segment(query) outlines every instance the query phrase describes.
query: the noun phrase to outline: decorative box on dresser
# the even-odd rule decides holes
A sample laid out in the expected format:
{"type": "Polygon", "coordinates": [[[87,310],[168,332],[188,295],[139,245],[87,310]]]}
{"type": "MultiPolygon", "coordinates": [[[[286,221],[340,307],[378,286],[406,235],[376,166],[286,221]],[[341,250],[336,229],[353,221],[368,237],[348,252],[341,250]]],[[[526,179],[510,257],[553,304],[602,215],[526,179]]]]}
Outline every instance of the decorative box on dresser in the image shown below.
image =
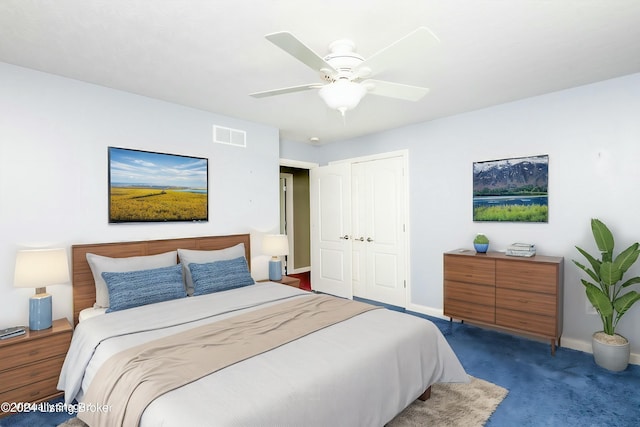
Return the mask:
{"type": "Polygon", "coordinates": [[[72,327],[68,320],[63,318],[54,321],[52,327],[44,330],[32,331],[27,329],[26,334],[18,337],[0,340],[0,401],[9,403],[8,407],[0,410],[0,417],[7,415],[16,409],[10,405],[21,402],[40,402],[62,395],[56,388],[60,371],[69,347],[72,335],[72,327]],[[11,411],[6,413],[5,409],[11,411]]]}
{"type": "Polygon", "coordinates": [[[555,354],[556,345],[560,345],[562,331],[563,287],[563,258],[550,256],[516,257],[494,252],[479,254],[471,250],[456,250],[444,254],[444,315],[479,325],[487,325],[510,332],[534,336],[551,340],[551,353],[555,354]]]}

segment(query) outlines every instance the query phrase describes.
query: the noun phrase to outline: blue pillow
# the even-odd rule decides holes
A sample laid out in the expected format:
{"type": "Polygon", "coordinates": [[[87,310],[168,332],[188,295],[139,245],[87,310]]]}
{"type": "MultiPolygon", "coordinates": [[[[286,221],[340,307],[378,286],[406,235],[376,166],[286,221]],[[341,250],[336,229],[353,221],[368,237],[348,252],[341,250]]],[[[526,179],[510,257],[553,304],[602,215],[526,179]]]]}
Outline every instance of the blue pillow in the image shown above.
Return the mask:
{"type": "Polygon", "coordinates": [[[144,270],[124,272],[103,272],[102,276],[106,283],[109,294],[109,307],[106,312],[111,312],[164,301],[186,297],[186,293],[182,279],[182,267],[179,263],[173,266],[144,270]]]}
{"type": "Polygon", "coordinates": [[[246,286],[254,284],[254,281],[250,274],[245,257],[239,257],[228,260],[223,260],[207,263],[190,263],[189,267],[192,276],[194,287],[194,296],[202,295],[227,290],[246,286]]]}

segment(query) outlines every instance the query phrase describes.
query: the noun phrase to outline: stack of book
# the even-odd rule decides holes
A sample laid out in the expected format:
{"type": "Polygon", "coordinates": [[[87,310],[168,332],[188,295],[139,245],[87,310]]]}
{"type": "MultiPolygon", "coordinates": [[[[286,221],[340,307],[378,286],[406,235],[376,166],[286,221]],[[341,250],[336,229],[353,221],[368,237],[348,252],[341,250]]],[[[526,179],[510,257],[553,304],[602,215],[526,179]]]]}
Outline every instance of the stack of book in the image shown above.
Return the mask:
{"type": "Polygon", "coordinates": [[[519,243],[513,243],[508,247],[506,251],[506,255],[512,256],[529,257],[534,256],[536,253],[535,244],[519,243]]]}

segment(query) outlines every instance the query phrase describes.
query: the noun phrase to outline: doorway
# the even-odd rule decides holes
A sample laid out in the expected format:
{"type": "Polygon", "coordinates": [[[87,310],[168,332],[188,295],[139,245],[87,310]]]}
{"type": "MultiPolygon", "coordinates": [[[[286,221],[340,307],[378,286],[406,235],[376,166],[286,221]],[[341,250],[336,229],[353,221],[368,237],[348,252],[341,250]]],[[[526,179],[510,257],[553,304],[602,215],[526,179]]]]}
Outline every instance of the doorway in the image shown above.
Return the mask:
{"type": "Polygon", "coordinates": [[[286,257],[285,271],[287,275],[302,275],[301,282],[305,282],[305,276],[308,276],[311,269],[310,240],[309,169],[318,165],[300,162],[281,160],[280,173],[280,233],[288,235],[290,255],[286,257]]]}

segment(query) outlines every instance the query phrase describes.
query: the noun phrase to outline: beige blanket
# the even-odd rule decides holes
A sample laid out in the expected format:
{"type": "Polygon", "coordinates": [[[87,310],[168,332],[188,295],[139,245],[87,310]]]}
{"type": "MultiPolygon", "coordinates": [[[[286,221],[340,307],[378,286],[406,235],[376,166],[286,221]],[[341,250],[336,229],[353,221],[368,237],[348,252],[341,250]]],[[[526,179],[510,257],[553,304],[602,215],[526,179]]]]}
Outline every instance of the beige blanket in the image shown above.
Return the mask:
{"type": "Polygon", "coordinates": [[[267,351],[326,327],[340,322],[377,307],[366,304],[324,295],[309,295],[189,330],[183,333],[162,338],[121,352],[107,360],[97,373],[83,399],[86,408],[99,407],[101,411],[81,412],[79,418],[93,427],[108,426],[137,426],[144,409],[158,396],[208,375],[227,366],[267,351]]]}

